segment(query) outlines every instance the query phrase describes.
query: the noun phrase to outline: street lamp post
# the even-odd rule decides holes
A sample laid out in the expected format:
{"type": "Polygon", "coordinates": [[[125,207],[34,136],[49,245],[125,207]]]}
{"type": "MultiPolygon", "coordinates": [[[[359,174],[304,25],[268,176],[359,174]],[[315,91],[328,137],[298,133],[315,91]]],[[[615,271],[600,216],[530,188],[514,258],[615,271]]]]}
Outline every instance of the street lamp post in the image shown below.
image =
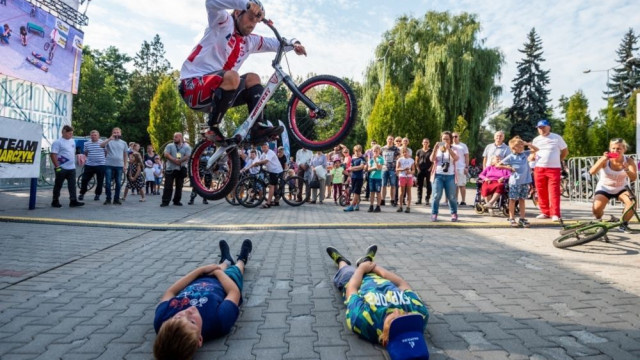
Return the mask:
{"type": "Polygon", "coordinates": [[[387,44],[387,49],[383,57],[375,59],[378,61],[382,60],[383,62],[383,81],[382,88],[383,90],[386,85],[386,63],[387,55],[391,47],[394,43],[393,39],[392,41],[391,39],[387,44]]]}

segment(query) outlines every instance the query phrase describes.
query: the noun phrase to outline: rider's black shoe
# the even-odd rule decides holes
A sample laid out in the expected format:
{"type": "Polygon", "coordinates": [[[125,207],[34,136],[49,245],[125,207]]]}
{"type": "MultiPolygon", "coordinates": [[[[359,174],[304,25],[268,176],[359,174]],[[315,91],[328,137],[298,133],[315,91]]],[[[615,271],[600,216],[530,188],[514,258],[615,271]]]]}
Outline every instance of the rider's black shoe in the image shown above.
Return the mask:
{"type": "Polygon", "coordinates": [[[284,127],[280,126],[274,127],[261,122],[256,122],[253,126],[250,131],[250,136],[253,141],[257,141],[263,139],[267,139],[279,136],[284,130],[284,127]]]}
{"type": "Polygon", "coordinates": [[[209,140],[215,143],[218,143],[224,141],[225,139],[218,127],[213,126],[206,132],[205,132],[204,136],[209,140]]]}

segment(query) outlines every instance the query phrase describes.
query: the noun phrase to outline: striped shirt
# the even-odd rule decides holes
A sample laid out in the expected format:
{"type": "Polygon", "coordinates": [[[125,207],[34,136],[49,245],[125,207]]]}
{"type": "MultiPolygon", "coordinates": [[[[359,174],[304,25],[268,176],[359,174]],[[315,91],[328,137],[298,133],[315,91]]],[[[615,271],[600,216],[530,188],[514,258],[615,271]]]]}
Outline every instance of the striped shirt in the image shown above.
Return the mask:
{"type": "Polygon", "coordinates": [[[87,141],[84,145],[84,151],[87,156],[87,159],[85,165],[90,166],[96,166],[105,165],[106,161],[105,160],[105,148],[100,147],[101,142],[103,141],[99,140],[97,142],[87,141]]]}

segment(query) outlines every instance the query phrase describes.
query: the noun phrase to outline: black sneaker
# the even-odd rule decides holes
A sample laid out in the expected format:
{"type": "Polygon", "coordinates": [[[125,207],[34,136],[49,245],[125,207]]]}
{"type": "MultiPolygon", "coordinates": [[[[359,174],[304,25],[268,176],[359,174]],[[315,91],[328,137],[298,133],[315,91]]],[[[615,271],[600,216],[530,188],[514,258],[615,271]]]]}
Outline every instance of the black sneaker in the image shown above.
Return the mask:
{"type": "Polygon", "coordinates": [[[184,205],[180,202],[174,202],[173,205],[176,206],[182,206],[184,205]]]}
{"type": "Polygon", "coordinates": [[[83,201],[84,199],[84,194],[81,194],[79,195],[77,200],[79,201],[83,201]]]}
{"type": "Polygon", "coordinates": [[[627,223],[624,222],[619,226],[618,231],[621,232],[629,234],[633,233],[633,231],[628,227],[627,223]]]}
{"type": "Polygon", "coordinates": [[[467,205],[466,202],[463,201],[459,203],[459,206],[466,206],[467,205]]]}
{"type": "Polygon", "coordinates": [[[113,199],[113,204],[116,205],[122,205],[122,204],[119,199],[115,199],[114,201],[113,199]]]}
{"type": "Polygon", "coordinates": [[[100,200],[100,196],[99,195],[95,195],[94,197],[94,201],[99,201],[100,200]]]}
{"type": "Polygon", "coordinates": [[[343,261],[349,265],[351,265],[351,262],[341,254],[339,252],[336,248],[330,246],[326,248],[327,255],[328,254],[338,266],[340,261],[343,261]]]}
{"type": "Polygon", "coordinates": [[[385,206],[385,200],[382,200],[380,204],[380,206],[385,206]]]}
{"type": "Polygon", "coordinates": [[[86,205],[82,202],[76,201],[71,201],[69,205],[71,207],[80,207],[86,205]]]}
{"type": "Polygon", "coordinates": [[[169,203],[166,203],[164,202],[160,204],[160,207],[168,207],[169,205],[169,203]]]}
{"type": "Polygon", "coordinates": [[[252,244],[251,240],[247,239],[245,239],[242,244],[240,253],[237,258],[236,261],[243,261],[246,266],[248,259],[252,250],[252,244]]]}
{"type": "Polygon", "coordinates": [[[284,131],[284,127],[280,126],[273,127],[264,123],[260,122],[256,122],[253,126],[250,131],[250,136],[253,141],[259,140],[260,139],[269,138],[280,135],[284,131]]]}
{"type": "Polygon", "coordinates": [[[376,206],[374,210],[372,211],[375,212],[381,212],[381,210],[380,206],[376,206]]]}
{"type": "Polygon", "coordinates": [[[224,141],[224,137],[220,130],[216,127],[212,127],[207,131],[206,131],[204,135],[206,139],[207,139],[215,143],[221,142],[224,141]]]}
{"type": "Polygon", "coordinates": [[[62,206],[59,201],[55,200],[57,201],[52,201],[51,206],[55,208],[61,208],[62,206]]]}
{"type": "Polygon", "coordinates": [[[421,200],[416,201],[415,203],[413,204],[418,205],[422,204],[421,200]]]}
{"type": "Polygon", "coordinates": [[[194,199],[190,199],[188,202],[188,205],[193,205],[194,203],[194,199]]]}
{"type": "Polygon", "coordinates": [[[373,212],[374,211],[374,207],[375,206],[371,205],[368,210],[367,212],[373,212]]]}
{"type": "Polygon", "coordinates": [[[425,206],[430,206],[430,201],[426,200],[428,201],[425,201],[425,206]]]}
{"type": "Polygon", "coordinates": [[[373,245],[369,246],[366,250],[365,256],[362,257],[358,259],[356,263],[356,267],[360,265],[361,263],[369,261],[371,262],[374,260],[377,250],[377,245],[373,245]]]}
{"type": "Polygon", "coordinates": [[[103,204],[104,205],[111,205],[111,199],[109,199],[107,198],[103,204]]]}
{"type": "Polygon", "coordinates": [[[207,199],[203,199],[202,203],[204,204],[208,204],[208,200],[207,199]]]}
{"type": "Polygon", "coordinates": [[[224,240],[220,240],[219,242],[219,246],[221,254],[220,255],[220,259],[219,263],[223,263],[227,259],[233,266],[235,263],[230,252],[229,246],[227,242],[224,240]]]}

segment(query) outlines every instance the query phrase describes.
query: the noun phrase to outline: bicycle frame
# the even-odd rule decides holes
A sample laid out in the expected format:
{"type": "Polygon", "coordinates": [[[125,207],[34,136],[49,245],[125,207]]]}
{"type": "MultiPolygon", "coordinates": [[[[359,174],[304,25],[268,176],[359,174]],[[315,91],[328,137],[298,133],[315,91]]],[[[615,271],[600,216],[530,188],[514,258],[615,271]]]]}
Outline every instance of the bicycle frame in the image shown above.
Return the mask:
{"type": "Polygon", "coordinates": [[[275,70],[262,93],[258,103],[248,117],[235,131],[232,137],[227,141],[216,149],[215,153],[207,160],[207,168],[211,168],[225,153],[235,148],[244,140],[257,119],[259,114],[263,111],[268,101],[272,98],[276,91],[283,83],[291,90],[292,94],[300,99],[311,111],[319,116],[324,116],[321,110],[306,96],[300,92],[297,86],[293,81],[288,73],[283,70],[280,64],[283,55],[285,51],[285,47],[289,45],[286,39],[282,37],[274,26],[272,21],[265,19],[261,21],[270,28],[274,33],[280,44],[276,52],[276,56],[272,62],[272,66],[275,70]]]}

